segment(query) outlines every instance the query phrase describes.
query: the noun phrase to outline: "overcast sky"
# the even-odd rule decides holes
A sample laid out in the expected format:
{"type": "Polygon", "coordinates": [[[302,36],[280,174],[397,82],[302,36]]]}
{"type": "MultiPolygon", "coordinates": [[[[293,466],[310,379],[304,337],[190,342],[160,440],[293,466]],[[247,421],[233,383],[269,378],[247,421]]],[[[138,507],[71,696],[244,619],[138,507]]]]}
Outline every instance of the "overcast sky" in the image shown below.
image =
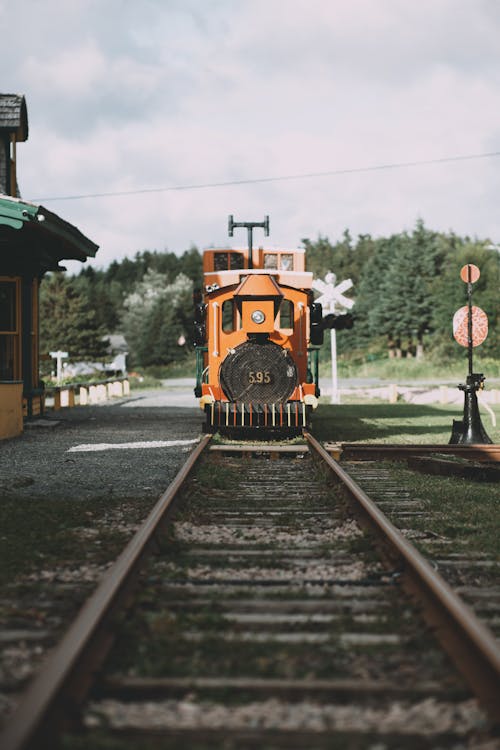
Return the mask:
{"type": "Polygon", "coordinates": [[[192,245],[227,244],[227,214],[238,220],[260,221],[269,213],[272,245],[299,246],[302,239],[325,235],[335,242],[347,226],[353,234],[383,235],[411,229],[420,216],[430,228],[500,241],[500,156],[384,170],[356,171],[383,165],[500,152],[500,0],[167,0],[0,0],[3,92],[26,95],[30,133],[28,141],[18,147],[18,179],[23,198],[37,201],[72,223],[101,247],[93,264],[104,268],[112,261],[145,249],[183,251],[192,245]],[[320,177],[71,200],[49,198],[199,185],[343,170],[354,172],[320,177]]]}

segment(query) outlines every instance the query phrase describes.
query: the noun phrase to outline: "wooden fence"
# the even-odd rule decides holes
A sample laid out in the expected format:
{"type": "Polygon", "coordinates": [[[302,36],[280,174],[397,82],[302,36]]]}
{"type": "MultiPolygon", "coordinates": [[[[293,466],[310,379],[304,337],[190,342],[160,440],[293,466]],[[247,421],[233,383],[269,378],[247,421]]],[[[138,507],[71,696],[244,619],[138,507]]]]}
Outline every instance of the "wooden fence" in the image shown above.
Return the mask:
{"type": "Polygon", "coordinates": [[[45,399],[45,408],[52,408],[56,410],[63,408],[68,407],[98,404],[114,398],[126,396],[130,395],[130,387],[128,377],[121,378],[112,378],[95,382],[66,384],[58,386],[52,386],[46,387],[44,391],[45,399]]]}

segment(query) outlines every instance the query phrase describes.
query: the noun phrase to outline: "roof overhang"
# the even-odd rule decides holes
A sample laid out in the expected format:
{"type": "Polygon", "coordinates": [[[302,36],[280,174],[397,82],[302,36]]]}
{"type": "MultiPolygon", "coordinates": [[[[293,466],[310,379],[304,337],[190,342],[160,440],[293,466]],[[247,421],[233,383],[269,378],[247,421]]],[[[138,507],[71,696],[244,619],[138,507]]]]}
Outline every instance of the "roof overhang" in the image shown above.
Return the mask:
{"type": "Polygon", "coordinates": [[[90,257],[94,257],[98,249],[97,245],[80,232],[77,228],[42,206],[6,196],[0,196],[0,274],[12,273],[16,274],[29,273],[42,274],[50,270],[61,270],[59,264],[61,260],[76,260],[84,262],[90,257]]]}

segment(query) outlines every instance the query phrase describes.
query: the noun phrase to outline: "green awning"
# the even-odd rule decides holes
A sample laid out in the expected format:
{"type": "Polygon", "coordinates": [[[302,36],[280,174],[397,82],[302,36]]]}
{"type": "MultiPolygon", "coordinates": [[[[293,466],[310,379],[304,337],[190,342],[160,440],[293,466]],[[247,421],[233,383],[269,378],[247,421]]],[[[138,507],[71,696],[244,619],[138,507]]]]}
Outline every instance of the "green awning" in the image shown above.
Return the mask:
{"type": "Polygon", "coordinates": [[[63,260],[78,260],[84,262],[89,257],[94,257],[98,249],[97,245],[80,232],[76,227],[43,207],[7,196],[0,196],[0,275],[8,273],[20,274],[28,272],[43,273],[47,271],[60,269],[59,263],[63,260]]]}

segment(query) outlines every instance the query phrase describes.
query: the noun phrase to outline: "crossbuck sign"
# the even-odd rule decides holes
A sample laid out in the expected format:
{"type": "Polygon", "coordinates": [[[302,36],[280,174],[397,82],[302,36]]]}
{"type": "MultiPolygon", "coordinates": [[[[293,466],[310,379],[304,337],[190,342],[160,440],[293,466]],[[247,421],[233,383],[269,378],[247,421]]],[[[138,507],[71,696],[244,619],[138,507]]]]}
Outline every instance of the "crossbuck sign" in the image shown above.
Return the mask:
{"type": "MultiPolygon", "coordinates": [[[[312,287],[317,291],[321,292],[321,296],[314,301],[321,304],[324,311],[328,314],[340,313],[346,310],[351,310],[355,303],[354,300],[345,296],[344,293],[354,285],[350,278],[336,284],[336,276],[333,272],[328,272],[323,280],[319,279],[313,280],[312,287]]],[[[332,328],[330,331],[331,345],[332,387],[331,403],[340,403],[337,373],[337,361],[336,330],[332,328]]]]}
{"type": "Polygon", "coordinates": [[[350,278],[343,281],[336,285],[336,275],[330,272],[326,274],[324,281],[320,279],[313,280],[312,287],[323,294],[314,301],[321,304],[324,310],[328,313],[334,313],[339,311],[343,308],[349,310],[354,306],[354,301],[344,295],[344,292],[353,287],[353,283],[350,278]]]}

